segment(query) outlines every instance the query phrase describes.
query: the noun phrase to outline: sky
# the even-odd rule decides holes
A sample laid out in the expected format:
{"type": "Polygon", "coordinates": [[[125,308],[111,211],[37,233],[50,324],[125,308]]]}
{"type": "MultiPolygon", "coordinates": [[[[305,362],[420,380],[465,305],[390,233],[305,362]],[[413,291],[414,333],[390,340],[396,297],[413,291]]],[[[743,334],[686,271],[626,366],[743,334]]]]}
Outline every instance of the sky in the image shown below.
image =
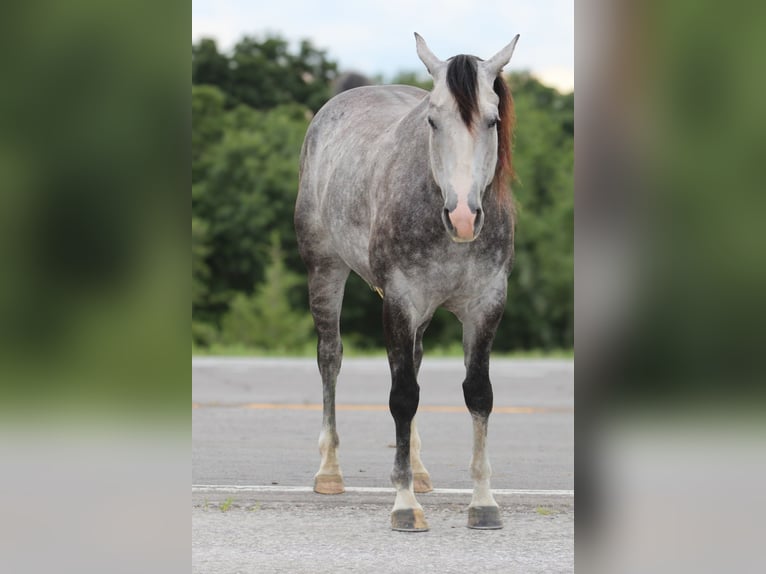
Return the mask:
{"type": "Polygon", "coordinates": [[[517,32],[521,37],[506,71],[528,70],[545,83],[564,91],[572,91],[574,83],[574,0],[375,0],[192,0],[192,42],[204,37],[216,38],[220,49],[228,50],[244,35],[278,34],[295,46],[303,39],[309,39],[316,48],[326,50],[328,58],[337,62],[341,71],[358,71],[371,76],[380,74],[387,80],[402,71],[422,71],[423,67],[416,54],[413,31],[424,37],[432,51],[442,60],[460,53],[472,54],[487,59],[507,44],[517,32]]]}

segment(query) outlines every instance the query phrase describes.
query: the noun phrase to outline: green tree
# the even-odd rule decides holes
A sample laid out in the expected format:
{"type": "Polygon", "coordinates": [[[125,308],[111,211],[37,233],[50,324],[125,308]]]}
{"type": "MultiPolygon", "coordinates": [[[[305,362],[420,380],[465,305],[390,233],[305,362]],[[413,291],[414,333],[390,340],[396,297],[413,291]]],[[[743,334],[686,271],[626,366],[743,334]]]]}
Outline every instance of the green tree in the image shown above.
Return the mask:
{"type": "Polygon", "coordinates": [[[311,342],[313,322],[307,311],[296,311],[291,306],[289,294],[301,286],[305,290],[305,278],[287,269],[284,256],[280,246],[278,234],[272,233],[269,254],[269,264],[266,269],[264,281],[257,286],[253,295],[248,296],[241,292],[235,296],[223,320],[222,339],[225,343],[243,345],[254,348],[284,352],[302,350],[311,342]]]}
{"type": "Polygon", "coordinates": [[[205,84],[217,86],[227,95],[227,109],[243,104],[256,109],[269,109],[283,104],[298,103],[316,112],[332,94],[332,82],[337,74],[337,64],[327,59],[324,51],[316,49],[308,40],[301,41],[296,54],[290,51],[288,41],[278,36],[267,36],[263,39],[247,36],[236,44],[230,55],[220,53],[214,40],[202,39],[192,47],[192,84],[197,85],[205,84]]]}
{"type": "Polygon", "coordinates": [[[573,238],[574,212],[573,189],[573,94],[562,95],[526,74],[514,74],[509,78],[514,95],[517,119],[514,156],[517,179],[513,187],[518,210],[515,243],[516,256],[514,269],[509,282],[509,293],[505,316],[498,331],[495,348],[502,350],[540,348],[570,348],[573,344],[573,238]]]}
{"type": "Polygon", "coordinates": [[[192,86],[192,184],[203,180],[210,165],[209,151],[222,140],[225,130],[224,104],[226,96],[221,90],[214,86],[203,85],[199,86],[192,86]]]}
{"type": "Polygon", "coordinates": [[[236,293],[250,293],[255,285],[263,280],[265,263],[268,259],[270,235],[275,230],[282,237],[289,267],[295,270],[301,269],[292,222],[292,213],[297,192],[299,155],[303,137],[308,123],[306,109],[292,104],[263,113],[241,106],[227,113],[224,118],[225,134],[222,140],[209,151],[209,164],[205,179],[192,186],[192,214],[207,225],[209,253],[204,261],[211,272],[207,281],[208,297],[204,304],[195,308],[197,315],[209,322],[217,323],[236,293]]]}
{"type": "Polygon", "coordinates": [[[208,38],[201,38],[198,43],[192,45],[192,85],[205,85],[218,86],[224,93],[228,90],[230,85],[232,72],[229,57],[219,51],[215,40],[208,38]]]}

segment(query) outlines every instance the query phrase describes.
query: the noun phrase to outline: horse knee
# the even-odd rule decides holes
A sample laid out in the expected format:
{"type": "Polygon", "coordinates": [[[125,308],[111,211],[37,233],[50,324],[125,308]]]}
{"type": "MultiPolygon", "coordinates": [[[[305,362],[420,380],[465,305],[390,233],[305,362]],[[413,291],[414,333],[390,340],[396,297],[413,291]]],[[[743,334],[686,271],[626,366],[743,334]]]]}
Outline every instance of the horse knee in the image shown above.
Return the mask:
{"type": "Polygon", "coordinates": [[[493,392],[489,377],[473,377],[465,380],[462,386],[464,395],[465,403],[471,413],[481,416],[487,416],[491,413],[493,406],[493,392]]]}
{"type": "Polygon", "coordinates": [[[408,385],[396,385],[392,387],[389,399],[389,405],[390,411],[395,420],[410,423],[416,413],[419,402],[419,386],[416,382],[408,385]]]}

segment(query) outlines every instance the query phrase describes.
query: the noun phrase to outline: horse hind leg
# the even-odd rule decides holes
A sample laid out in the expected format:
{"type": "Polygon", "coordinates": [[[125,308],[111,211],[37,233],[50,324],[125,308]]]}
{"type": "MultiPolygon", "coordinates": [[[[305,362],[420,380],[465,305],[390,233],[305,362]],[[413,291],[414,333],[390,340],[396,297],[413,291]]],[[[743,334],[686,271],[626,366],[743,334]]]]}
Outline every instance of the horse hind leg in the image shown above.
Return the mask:
{"type": "MultiPolygon", "coordinates": [[[[421,448],[421,440],[417,429],[416,418],[413,418],[411,426],[410,453],[411,466],[413,471],[414,493],[427,493],[433,491],[433,488],[429,473],[422,461],[420,456],[421,448]]],[[[414,362],[416,375],[418,374],[423,354],[423,346],[422,341],[425,330],[429,322],[426,322],[417,329],[414,353],[414,362]]]]}
{"type": "Polygon", "coordinates": [[[433,491],[433,488],[429,473],[422,461],[420,456],[421,446],[421,440],[418,432],[415,418],[413,418],[411,425],[410,454],[411,465],[413,473],[414,493],[427,493],[433,491]]]}
{"type": "Polygon", "coordinates": [[[343,349],[340,336],[339,321],[345,283],[350,270],[342,261],[325,259],[309,268],[309,300],[318,338],[317,351],[317,359],[323,386],[323,422],[319,440],[319,449],[321,457],[320,467],[315,476],[314,485],[315,492],[323,494],[339,494],[345,491],[337,453],[339,442],[336,426],[335,409],[335,393],[338,374],[341,366],[343,349]]]}

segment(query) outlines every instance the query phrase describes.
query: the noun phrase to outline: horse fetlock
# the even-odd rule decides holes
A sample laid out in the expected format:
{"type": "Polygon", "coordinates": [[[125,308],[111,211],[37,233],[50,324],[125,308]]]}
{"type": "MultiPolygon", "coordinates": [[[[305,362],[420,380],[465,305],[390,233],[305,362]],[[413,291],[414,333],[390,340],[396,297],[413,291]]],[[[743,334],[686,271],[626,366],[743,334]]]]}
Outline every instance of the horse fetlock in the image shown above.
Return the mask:
{"type": "Polygon", "coordinates": [[[390,477],[392,483],[397,490],[400,491],[404,489],[408,489],[412,482],[413,477],[411,468],[395,466],[390,477]]]}
{"type": "Polygon", "coordinates": [[[426,472],[419,472],[414,474],[413,480],[414,492],[419,493],[427,493],[433,491],[433,486],[429,474],[426,472]]]}
{"type": "Polygon", "coordinates": [[[327,450],[332,449],[337,449],[339,446],[339,437],[336,430],[323,430],[320,432],[319,441],[318,441],[320,452],[324,454],[327,450]]]}
{"type": "Polygon", "coordinates": [[[491,476],[491,466],[485,457],[476,461],[472,461],[470,466],[471,476],[474,481],[486,481],[488,482],[491,476]]]}

